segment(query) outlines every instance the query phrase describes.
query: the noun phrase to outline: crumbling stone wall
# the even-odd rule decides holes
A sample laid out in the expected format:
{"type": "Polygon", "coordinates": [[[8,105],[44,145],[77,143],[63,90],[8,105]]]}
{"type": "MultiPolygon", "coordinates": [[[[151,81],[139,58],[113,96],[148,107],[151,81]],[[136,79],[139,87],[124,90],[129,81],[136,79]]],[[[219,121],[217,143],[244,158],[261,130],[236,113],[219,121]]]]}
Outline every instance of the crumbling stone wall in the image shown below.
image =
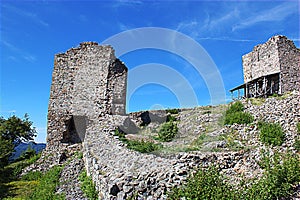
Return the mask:
{"type": "Polygon", "coordinates": [[[290,91],[296,90],[299,91],[300,89],[300,49],[296,48],[293,42],[285,37],[283,37],[283,39],[277,41],[279,60],[281,72],[280,75],[280,80],[281,92],[284,93],[290,91]]]}
{"type": "Polygon", "coordinates": [[[253,51],[247,54],[242,57],[243,64],[244,78],[244,82],[247,83],[257,78],[277,73],[280,73],[278,82],[279,80],[280,93],[284,93],[288,91],[299,90],[299,66],[300,50],[296,48],[293,42],[286,37],[278,35],[273,37],[269,39],[266,43],[258,45],[254,47],[253,51]]]}
{"type": "Polygon", "coordinates": [[[97,121],[102,116],[106,114],[125,114],[126,100],[126,92],[127,70],[126,66],[115,57],[113,48],[110,46],[101,46],[94,42],[81,43],[79,47],[69,49],[67,52],[55,55],[54,66],[48,111],[48,124],[47,147],[56,146],[62,143],[75,143],[83,140],[86,128],[90,121],[97,121]]]}

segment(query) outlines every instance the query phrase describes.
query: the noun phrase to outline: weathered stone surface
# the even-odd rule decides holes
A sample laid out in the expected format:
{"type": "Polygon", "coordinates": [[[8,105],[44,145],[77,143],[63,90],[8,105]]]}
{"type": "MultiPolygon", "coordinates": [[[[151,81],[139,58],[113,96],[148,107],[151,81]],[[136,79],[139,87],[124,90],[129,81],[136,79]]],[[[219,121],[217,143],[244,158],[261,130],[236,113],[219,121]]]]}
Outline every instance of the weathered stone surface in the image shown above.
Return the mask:
{"type": "Polygon", "coordinates": [[[99,116],[107,114],[125,114],[126,100],[127,69],[123,63],[115,57],[113,48],[109,46],[101,46],[94,42],[81,43],[79,47],[69,49],[66,53],[56,54],[54,62],[54,66],[48,111],[47,149],[64,143],[75,143],[84,139],[85,130],[88,125],[89,121],[95,121],[99,120],[99,116]],[[83,122],[78,116],[86,117],[85,124],[83,122]]]}

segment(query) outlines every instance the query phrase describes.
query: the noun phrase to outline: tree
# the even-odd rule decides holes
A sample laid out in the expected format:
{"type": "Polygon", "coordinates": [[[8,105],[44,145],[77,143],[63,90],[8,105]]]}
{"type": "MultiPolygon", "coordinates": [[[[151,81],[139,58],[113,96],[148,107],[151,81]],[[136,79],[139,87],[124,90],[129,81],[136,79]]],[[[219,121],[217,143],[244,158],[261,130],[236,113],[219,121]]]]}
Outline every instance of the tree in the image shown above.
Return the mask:
{"type": "Polygon", "coordinates": [[[6,164],[7,166],[8,160],[11,154],[14,150],[14,146],[12,141],[3,139],[1,135],[0,136],[0,168],[4,167],[6,164]]]}
{"type": "Polygon", "coordinates": [[[0,165],[2,166],[6,164],[11,154],[14,150],[14,147],[18,145],[23,141],[27,141],[32,140],[36,135],[36,131],[34,127],[32,127],[32,123],[29,119],[29,117],[26,113],[23,120],[14,115],[6,119],[2,118],[4,117],[0,117],[0,161],[1,161],[0,165]]]}

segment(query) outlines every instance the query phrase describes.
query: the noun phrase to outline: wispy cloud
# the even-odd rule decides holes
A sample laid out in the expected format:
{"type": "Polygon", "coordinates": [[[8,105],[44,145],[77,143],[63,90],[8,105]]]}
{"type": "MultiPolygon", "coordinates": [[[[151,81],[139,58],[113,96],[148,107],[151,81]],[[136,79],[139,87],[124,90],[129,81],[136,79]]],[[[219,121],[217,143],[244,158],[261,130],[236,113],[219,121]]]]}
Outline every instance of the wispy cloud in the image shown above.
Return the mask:
{"type": "Polygon", "coordinates": [[[32,55],[24,55],[23,58],[28,61],[31,62],[32,62],[36,61],[36,57],[32,55]]]}
{"type": "Polygon", "coordinates": [[[88,20],[87,16],[83,15],[84,14],[80,14],[78,17],[78,18],[81,23],[85,23],[89,21],[88,20]]]}
{"type": "Polygon", "coordinates": [[[188,33],[189,36],[193,38],[197,38],[199,35],[200,30],[203,29],[203,25],[198,22],[199,21],[192,19],[194,20],[188,20],[180,22],[177,24],[176,31],[182,32],[184,33],[188,33]]]}
{"type": "Polygon", "coordinates": [[[250,42],[255,41],[249,39],[241,38],[227,37],[223,35],[218,37],[212,37],[210,36],[210,32],[214,32],[215,28],[223,21],[228,17],[223,18],[222,16],[223,19],[217,19],[212,21],[208,24],[201,24],[201,23],[194,20],[182,22],[179,23],[176,29],[177,31],[182,32],[187,34],[191,37],[197,40],[214,40],[223,41],[242,42],[250,42]]]}
{"type": "Polygon", "coordinates": [[[254,13],[249,17],[244,20],[243,20],[232,27],[232,31],[234,31],[238,29],[241,29],[249,27],[254,25],[258,23],[264,22],[281,21],[285,20],[287,17],[293,14],[298,12],[297,7],[294,6],[296,5],[289,2],[286,3],[283,3],[279,5],[267,10],[263,10],[258,13],[254,13]]]}
{"type": "Polygon", "coordinates": [[[224,26],[228,26],[226,25],[230,24],[239,17],[239,13],[240,13],[238,8],[236,7],[232,10],[228,10],[230,11],[226,12],[218,18],[213,19],[209,20],[206,20],[207,22],[204,28],[210,30],[220,29],[220,27],[224,26]]]}
{"type": "Polygon", "coordinates": [[[235,38],[223,37],[200,37],[196,39],[199,40],[214,40],[225,41],[240,42],[252,42],[256,40],[244,39],[235,38]]]}
{"type": "Polygon", "coordinates": [[[34,23],[41,26],[46,27],[50,26],[49,25],[46,21],[42,20],[36,13],[27,11],[11,5],[3,4],[2,6],[2,10],[3,8],[9,10],[14,13],[14,14],[19,15],[23,17],[25,17],[29,19],[34,23]]]}
{"type": "MultiPolygon", "coordinates": [[[[11,51],[18,55],[18,57],[20,57],[26,60],[27,61],[32,62],[36,61],[36,57],[34,55],[30,54],[27,52],[21,49],[9,42],[4,40],[1,40],[1,43],[11,51]]],[[[8,59],[15,60],[16,62],[17,58],[16,55],[12,56],[9,56],[8,59]]]]}
{"type": "Polygon", "coordinates": [[[136,28],[137,27],[130,26],[130,25],[119,22],[118,25],[118,26],[120,30],[120,31],[124,31],[129,30],[136,28]]]}
{"type": "Polygon", "coordinates": [[[116,8],[124,6],[133,6],[142,5],[143,3],[143,1],[137,0],[117,0],[115,1],[110,2],[112,3],[112,7],[116,8]]]}

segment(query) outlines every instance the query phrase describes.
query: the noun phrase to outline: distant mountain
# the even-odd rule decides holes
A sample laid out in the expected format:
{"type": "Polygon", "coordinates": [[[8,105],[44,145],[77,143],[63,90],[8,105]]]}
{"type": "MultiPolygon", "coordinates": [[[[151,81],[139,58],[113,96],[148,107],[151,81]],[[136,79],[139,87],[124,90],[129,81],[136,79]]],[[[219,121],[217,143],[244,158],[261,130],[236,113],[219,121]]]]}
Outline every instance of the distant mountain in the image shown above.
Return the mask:
{"type": "Polygon", "coordinates": [[[32,142],[23,143],[23,142],[19,144],[19,145],[15,147],[15,151],[12,155],[10,159],[14,160],[20,157],[21,154],[28,149],[29,146],[37,152],[35,153],[38,153],[44,149],[45,149],[46,145],[47,144],[41,143],[37,143],[30,141],[32,142]]]}

